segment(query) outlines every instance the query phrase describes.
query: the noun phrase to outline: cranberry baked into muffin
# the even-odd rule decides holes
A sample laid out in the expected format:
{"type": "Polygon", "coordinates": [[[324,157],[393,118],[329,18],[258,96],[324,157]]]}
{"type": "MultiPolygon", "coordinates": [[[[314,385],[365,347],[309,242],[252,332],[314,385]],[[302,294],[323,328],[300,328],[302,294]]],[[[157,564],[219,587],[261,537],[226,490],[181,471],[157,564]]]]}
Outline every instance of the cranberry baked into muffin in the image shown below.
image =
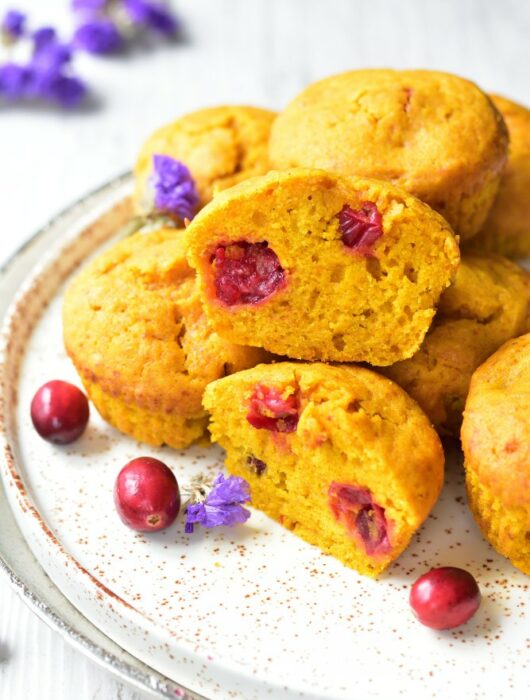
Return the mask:
{"type": "Polygon", "coordinates": [[[206,414],[201,404],[204,388],[210,381],[267,360],[265,354],[257,349],[238,346],[222,339],[213,331],[203,312],[197,292],[195,275],[186,262],[182,232],[172,228],[164,228],[148,233],[139,233],[115,244],[80,272],[67,289],[64,301],[63,324],[65,346],[93,403],[104,418],[118,429],[145,443],[156,445],[166,444],[176,448],[185,447],[203,435],[207,424],[206,414]]]}
{"type": "Polygon", "coordinates": [[[374,576],[382,572],[405,548],[436,502],[443,483],[444,455],[438,436],[417,404],[393,382],[365,368],[287,362],[271,365],[261,365],[214,382],[207,387],[203,403],[211,414],[210,434],[227,450],[226,465],[231,473],[244,478],[250,483],[252,504],[304,539],[336,557],[362,574],[374,576]]]}
{"type": "Polygon", "coordinates": [[[376,69],[353,71],[326,78],[309,86],[291,102],[275,121],[270,137],[270,158],[272,167],[283,169],[299,166],[320,168],[348,175],[360,175],[387,180],[405,189],[441,213],[463,240],[470,238],[480,230],[496,195],[502,170],[507,159],[508,137],[503,119],[489,98],[476,85],[458,76],[426,70],[394,70],[376,69]]]}
{"type": "Polygon", "coordinates": [[[465,458],[466,482],[470,507],[485,537],[499,553],[510,559],[514,566],[530,575],[530,335],[528,334],[505,344],[474,373],[466,405],[462,430],[462,445],[465,458]]]}
{"type": "Polygon", "coordinates": [[[453,232],[442,217],[410,194],[385,182],[344,176],[312,170],[297,169],[250,179],[218,195],[193,221],[186,232],[189,262],[198,272],[201,296],[211,322],[219,335],[237,343],[260,346],[276,354],[307,360],[365,361],[377,365],[387,365],[415,354],[432,321],[440,294],[451,282],[459,261],[459,251],[453,232]]]}

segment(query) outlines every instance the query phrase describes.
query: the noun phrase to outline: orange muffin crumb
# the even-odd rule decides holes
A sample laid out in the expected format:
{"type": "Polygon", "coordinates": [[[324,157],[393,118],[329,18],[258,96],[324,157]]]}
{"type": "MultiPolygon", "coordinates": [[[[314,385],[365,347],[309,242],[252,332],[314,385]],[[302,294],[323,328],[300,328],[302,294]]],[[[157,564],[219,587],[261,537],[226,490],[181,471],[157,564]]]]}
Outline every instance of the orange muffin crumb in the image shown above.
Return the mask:
{"type": "Polygon", "coordinates": [[[222,339],[214,332],[203,313],[197,291],[194,273],[187,265],[181,232],[171,228],[163,228],[149,233],[138,233],[117,243],[98,257],[77,275],[67,289],[63,310],[63,325],[65,346],[92,401],[103,417],[115,427],[143,442],[155,445],[166,444],[176,448],[186,447],[204,434],[207,423],[206,413],[201,404],[204,388],[210,381],[266,360],[266,355],[260,350],[238,346],[222,339]]]}
{"type": "Polygon", "coordinates": [[[416,403],[393,382],[366,368],[285,362],[271,365],[261,365],[214,382],[207,387],[203,403],[211,414],[210,434],[227,450],[226,466],[232,474],[245,478],[250,483],[252,504],[305,540],[315,545],[364,575],[376,576],[392,563],[405,548],[436,502],[443,483],[444,456],[439,438],[416,403]]]}
{"type": "Polygon", "coordinates": [[[430,326],[440,294],[450,283],[459,261],[459,249],[452,231],[443,218],[411,195],[385,182],[343,176],[312,170],[297,169],[250,179],[218,195],[193,221],[186,232],[190,263],[198,272],[202,300],[213,326],[221,336],[238,343],[260,346],[276,354],[307,360],[364,361],[377,365],[387,365],[415,354],[430,326]]]}

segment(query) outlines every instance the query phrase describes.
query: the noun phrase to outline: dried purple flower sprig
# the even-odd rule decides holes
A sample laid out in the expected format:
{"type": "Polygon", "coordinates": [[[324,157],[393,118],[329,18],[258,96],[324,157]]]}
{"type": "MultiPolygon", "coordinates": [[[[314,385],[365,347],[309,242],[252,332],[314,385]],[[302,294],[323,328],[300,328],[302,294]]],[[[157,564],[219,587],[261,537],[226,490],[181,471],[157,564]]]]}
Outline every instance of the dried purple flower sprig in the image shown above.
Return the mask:
{"type": "Polygon", "coordinates": [[[0,99],[11,102],[20,101],[43,101],[63,107],[76,107],[83,101],[88,91],[86,83],[74,74],[72,63],[75,51],[80,50],[99,55],[115,53],[146,31],[167,37],[175,37],[180,29],[180,22],[163,0],[72,0],[71,4],[77,20],[77,26],[73,38],[67,41],[61,40],[53,27],[44,27],[31,32],[27,27],[27,18],[24,13],[13,9],[7,11],[0,23],[0,42],[9,49],[8,60],[0,64],[0,99]],[[18,52],[20,46],[24,51],[24,58],[15,59],[14,52],[18,52]]]}
{"type": "Polygon", "coordinates": [[[25,33],[26,18],[25,14],[17,10],[8,10],[5,15],[1,23],[0,28],[3,43],[8,45],[17,41],[25,33]]]}
{"type": "Polygon", "coordinates": [[[74,45],[79,49],[94,54],[102,55],[116,53],[135,40],[141,33],[151,32],[170,38],[176,36],[180,29],[180,22],[163,0],[72,0],[72,5],[78,24],[73,40],[74,45]]]}
{"type": "Polygon", "coordinates": [[[189,170],[185,164],[169,156],[161,154],[154,154],[152,174],[148,180],[145,201],[145,208],[149,216],[165,215],[181,221],[192,220],[197,210],[200,199],[196,184],[189,170]]]}
{"type": "Polygon", "coordinates": [[[22,44],[30,59],[22,60],[10,60],[0,65],[0,97],[8,101],[43,101],[52,103],[62,107],[73,107],[78,105],[86,95],[87,88],[84,82],[74,74],[72,66],[73,53],[68,43],[61,41],[54,29],[50,27],[43,27],[32,32],[26,28],[27,18],[23,13],[11,10],[6,13],[1,24],[4,41],[13,53],[22,44]]]}
{"type": "Polygon", "coordinates": [[[201,475],[192,480],[190,485],[189,498],[186,508],[186,514],[185,533],[193,533],[195,524],[200,524],[204,527],[209,528],[221,526],[230,526],[240,523],[244,523],[250,516],[250,512],[241,504],[250,502],[249,484],[242,478],[233,476],[226,478],[220,473],[213,479],[207,476],[201,475]]]}

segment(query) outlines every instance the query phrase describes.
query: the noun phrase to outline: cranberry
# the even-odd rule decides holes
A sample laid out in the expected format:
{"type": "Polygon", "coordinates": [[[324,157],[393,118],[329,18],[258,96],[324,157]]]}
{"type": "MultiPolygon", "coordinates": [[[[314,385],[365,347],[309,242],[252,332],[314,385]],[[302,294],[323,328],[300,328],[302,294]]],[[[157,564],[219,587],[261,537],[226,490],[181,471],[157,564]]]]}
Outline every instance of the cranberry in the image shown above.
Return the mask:
{"type": "Polygon", "coordinates": [[[114,500],[116,508],[123,522],[134,530],[145,532],[161,530],[171,525],[177,517],[180,507],[180,494],[176,478],[170,469],[162,462],[156,459],[148,457],[140,457],[129,462],[119,473],[114,486],[114,500]]]}
{"type": "Polygon", "coordinates": [[[423,575],[414,583],[410,593],[410,605],[415,615],[421,623],[433,629],[448,629],[456,627],[468,621],[475,613],[479,607],[481,599],[480,590],[473,576],[466,571],[455,567],[443,567],[434,569],[423,575]]]}
{"type": "Polygon", "coordinates": [[[331,482],[328,492],[329,504],[336,519],[344,525],[350,534],[362,543],[368,555],[387,553],[391,547],[388,536],[388,528],[384,509],[375,503],[369,490],[350,485],[331,482]]]}
{"type": "Polygon", "coordinates": [[[296,431],[298,421],[298,401],[296,395],[292,394],[284,398],[279,388],[257,384],[249,402],[249,409],[246,420],[254,427],[258,429],[265,429],[276,432],[288,433],[296,431]]]}
{"type": "Polygon", "coordinates": [[[365,256],[373,256],[372,245],[383,235],[382,224],[382,217],[375,204],[367,201],[362,203],[361,208],[357,210],[353,210],[349,205],[345,204],[342,209],[338,214],[343,243],[348,247],[365,256]]]}
{"type": "Polygon", "coordinates": [[[267,468],[267,466],[265,462],[252,455],[247,457],[247,466],[251,472],[256,474],[260,478],[267,468]]]}
{"type": "Polygon", "coordinates": [[[85,430],[89,417],[89,404],[86,396],[77,386],[61,380],[53,380],[43,385],[35,394],[31,403],[31,419],[36,430],[43,439],[55,444],[68,444],[78,439],[85,430]]]}
{"type": "Polygon", "coordinates": [[[218,246],[212,258],[213,267],[215,275],[215,286],[218,299],[228,306],[256,303],[268,297],[285,284],[285,275],[275,252],[269,247],[267,242],[253,243],[242,241],[218,246]]]}

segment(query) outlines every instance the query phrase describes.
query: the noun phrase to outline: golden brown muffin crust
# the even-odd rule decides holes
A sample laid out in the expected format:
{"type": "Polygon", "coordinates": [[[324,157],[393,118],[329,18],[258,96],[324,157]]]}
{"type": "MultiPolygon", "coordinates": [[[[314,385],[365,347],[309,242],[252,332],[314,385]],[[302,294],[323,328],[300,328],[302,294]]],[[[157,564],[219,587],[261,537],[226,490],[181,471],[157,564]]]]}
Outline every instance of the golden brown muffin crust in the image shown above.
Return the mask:
{"type": "MultiPolygon", "coordinates": [[[[126,424],[136,431],[135,422],[151,421],[150,435],[156,435],[156,423],[165,423],[164,432],[171,427],[168,415],[178,416],[190,422],[199,420],[203,432],[205,415],[201,403],[204,388],[208,382],[265,360],[263,352],[253,348],[244,348],[222,340],[213,330],[204,315],[197,292],[195,275],[186,262],[182,232],[172,228],[164,228],[148,233],[138,233],[115,244],[81,271],[68,288],[64,299],[63,322],[65,346],[88,390],[106,417],[123,430],[126,424]],[[156,416],[139,415],[138,410],[154,413],[156,416]]],[[[180,444],[176,434],[171,444],[180,444]]]]}
{"type": "Polygon", "coordinates": [[[503,115],[507,125],[510,137],[509,158],[502,176],[498,194],[482,230],[470,243],[472,249],[496,252],[511,258],[522,258],[530,256],[530,110],[521,105],[496,95],[492,95],[492,100],[503,115]]]}
{"type": "Polygon", "coordinates": [[[378,69],[353,71],[326,78],[309,86],[277,117],[271,133],[270,156],[272,166],[281,169],[299,166],[314,167],[346,174],[367,176],[390,181],[415,195],[443,214],[463,240],[476,234],[483,224],[496,192],[501,172],[506,160],[508,140],[504,121],[488,97],[474,83],[450,74],[421,70],[398,71],[378,69]]]}
{"type": "Polygon", "coordinates": [[[271,125],[276,115],[271,111],[249,106],[221,106],[204,109],[188,114],[161,128],[151,135],[142,147],[134,169],[136,181],[135,192],[135,205],[138,213],[147,213],[146,194],[147,181],[152,171],[152,155],[157,154],[168,155],[183,162],[190,170],[197,184],[202,206],[212,198],[216,191],[224,189],[244,179],[267,172],[269,168],[268,155],[268,140],[271,125]]]}
{"type": "Polygon", "coordinates": [[[462,441],[466,462],[466,467],[508,507],[530,506],[530,334],[526,334],[505,344],[474,372],[466,405],[462,430],[462,441]]]}
{"type": "Polygon", "coordinates": [[[454,282],[442,295],[434,322],[419,351],[411,358],[385,369],[384,373],[403,387],[423,408],[437,429],[442,433],[458,436],[465,402],[473,371],[506,341],[524,332],[527,328],[530,293],[530,276],[526,271],[504,258],[490,254],[468,254],[463,257],[454,282]]]}

